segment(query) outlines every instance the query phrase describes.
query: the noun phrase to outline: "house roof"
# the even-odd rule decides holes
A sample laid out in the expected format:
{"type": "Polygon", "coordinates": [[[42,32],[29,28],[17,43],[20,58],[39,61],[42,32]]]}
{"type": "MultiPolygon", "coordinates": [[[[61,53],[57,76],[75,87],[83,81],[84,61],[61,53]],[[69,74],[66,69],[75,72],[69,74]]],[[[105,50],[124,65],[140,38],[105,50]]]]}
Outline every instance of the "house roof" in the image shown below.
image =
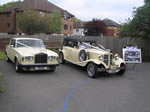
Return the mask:
{"type": "Polygon", "coordinates": [[[55,5],[47,0],[24,0],[23,2],[19,2],[15,5],[6,9],[1,11],[0,13],[7,13],[13,11],[11,10],[22,11],[26,9],[32,9],[48,12],[52,12],[53,10],[57,10],[61,12],[63,15],[65,11],[66,12],[71,16],[74,16],[72,14],[61,8],[55,5]]]}
{"type": "Polygon", "coordinates": [[[75,23],[74,24],[74,28],[84,28],[84,24],[87,23],[83,21],[79,21],[75,23]]]}
{"type": "Polygon", "coordinates": [[[121,26],[117,23],[109,19],[104,19],[103,22],[104,22],[106,26],[111,26],[117,27],[121,26]]]}

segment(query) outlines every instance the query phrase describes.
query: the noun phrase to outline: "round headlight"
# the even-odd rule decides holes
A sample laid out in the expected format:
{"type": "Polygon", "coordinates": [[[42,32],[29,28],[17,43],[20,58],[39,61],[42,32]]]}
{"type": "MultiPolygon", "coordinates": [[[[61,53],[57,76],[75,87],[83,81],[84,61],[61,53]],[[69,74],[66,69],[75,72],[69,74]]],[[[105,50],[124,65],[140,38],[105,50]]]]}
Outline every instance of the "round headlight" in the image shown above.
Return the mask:
{"type": "Polygon", "coordinates": [[[56,60],[56,56],[49,56],[48,59],[49,60],[51,61],[56,60]]]}
{"type": "Polygon", "coordinates": [[[99,55],[98,57],[100,60],[104,60],[104,56],[103,55],[99,55]]]}
{"type": "Polygon", "coordinates": [[[119,54],[115,54],[114,57],[117,61],[120,57],[120,55],[119,54]]]}
{"type": "Polygon", "coordinates": [[[26,56],[24,59],[27,61],[32,61],[33,60],[33,56],[26,56]]]}

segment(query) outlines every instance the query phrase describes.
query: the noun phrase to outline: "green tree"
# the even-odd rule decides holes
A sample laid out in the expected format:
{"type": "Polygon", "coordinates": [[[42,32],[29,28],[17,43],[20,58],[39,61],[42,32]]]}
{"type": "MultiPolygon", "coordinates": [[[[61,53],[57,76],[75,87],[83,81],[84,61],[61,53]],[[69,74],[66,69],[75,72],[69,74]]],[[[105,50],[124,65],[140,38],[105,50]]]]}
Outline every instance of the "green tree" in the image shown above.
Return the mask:
{"type": "Polygon", "coordinates": [[[141,7],[137,8],[134,12],[133,10],[133,15],[134,15],[133,19],[128,21],[122,25],[122,27],[120,29],[120,36],[124,36],[137,37],[143,37],[147,39],[150,39],[150,0],[145,0],[144,2],[146,3],[141,7]]]}
{"type": "Polygon", "coordinates": [[[76,23],[80,21],[80,20],[75,17],[73,19],[74,23],[76,23]]]}
{"type": "Polygon", "coordinates": [[[18,3],[22,1],[20,0],[16,0],[18,1],[12,1],[7,3],[3,5],[0,5],[0,11],[8,8],[12,6],[17,4],[18,3]]]}
{"type": "Polygon", "coordinates": [[[61,32],[62,24],[62,16],[60,12],[56,10],[54,10],[51,14],[52,19],[51,20],[52,32],[56,33],[60,33],[61,32]]]}
{"type": "Polygon", "coordinates": [[[58,12],[55,12],[57,11],[50,13],[52,14],[46,13],[39,13],[38,11],[30,10],[26,10],[23,12],[19,12],[21,13],[17,14],[17,24],[20,29],[25,33],[31,35],[41,33],[47,33],[60,32],[61,30],[61,24],[62,26],[61,18],[62,18],[58,12]]]}

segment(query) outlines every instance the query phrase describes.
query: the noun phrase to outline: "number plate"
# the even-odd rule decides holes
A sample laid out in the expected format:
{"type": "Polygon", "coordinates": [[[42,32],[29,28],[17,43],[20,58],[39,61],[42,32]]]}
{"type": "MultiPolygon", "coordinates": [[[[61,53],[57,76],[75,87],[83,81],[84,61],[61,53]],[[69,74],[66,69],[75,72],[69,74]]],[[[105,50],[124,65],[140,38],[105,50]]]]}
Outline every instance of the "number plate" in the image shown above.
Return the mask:
{"type": "Polygon", "coordinates": [[[47,67],[35,67],[35,70],[47,70],[47,67]]]}

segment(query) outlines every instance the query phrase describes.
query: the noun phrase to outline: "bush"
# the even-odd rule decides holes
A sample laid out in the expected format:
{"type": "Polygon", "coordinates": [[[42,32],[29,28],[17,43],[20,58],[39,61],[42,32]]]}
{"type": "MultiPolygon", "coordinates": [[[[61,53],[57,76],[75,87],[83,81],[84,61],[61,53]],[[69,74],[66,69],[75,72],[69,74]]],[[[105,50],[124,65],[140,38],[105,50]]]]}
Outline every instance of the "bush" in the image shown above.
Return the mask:
{"type": "Polygon", "coordinates": [[[0,60],[5,60],[5,53],[1,51],[0,52],[0,60]]]}

